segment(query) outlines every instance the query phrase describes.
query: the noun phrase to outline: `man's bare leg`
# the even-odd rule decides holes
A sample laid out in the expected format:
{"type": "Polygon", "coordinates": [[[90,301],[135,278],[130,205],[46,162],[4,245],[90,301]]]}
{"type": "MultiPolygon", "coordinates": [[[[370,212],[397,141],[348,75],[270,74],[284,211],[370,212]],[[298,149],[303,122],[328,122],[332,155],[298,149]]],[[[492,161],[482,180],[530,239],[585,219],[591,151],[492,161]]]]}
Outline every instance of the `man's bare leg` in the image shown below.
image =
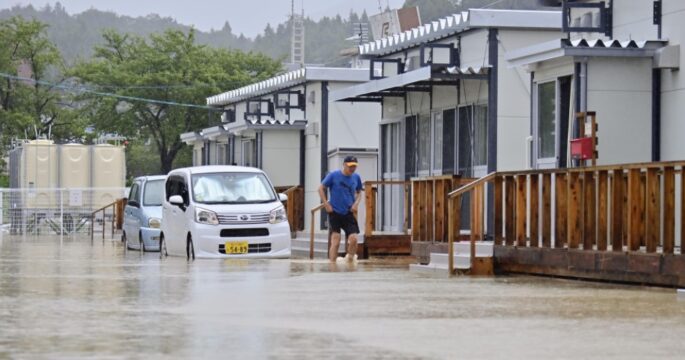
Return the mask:
{"type": "Polygon", "coordinates": [[[357,238],[358,234],[350,234],[348,238],[348,242],[347,253],[349,256],[349,260],[352,261],[357,253],[357,242],[358,242],[357,238]]]}
{"type": "Polygon", "coordinates": [[[328,254],[329,255],[329,259],[331,262],[335,262],[338,255],[338,251],[341,237],[341,234],[336,232],[332,232],[331,237],[330,246],[328,254]]]}

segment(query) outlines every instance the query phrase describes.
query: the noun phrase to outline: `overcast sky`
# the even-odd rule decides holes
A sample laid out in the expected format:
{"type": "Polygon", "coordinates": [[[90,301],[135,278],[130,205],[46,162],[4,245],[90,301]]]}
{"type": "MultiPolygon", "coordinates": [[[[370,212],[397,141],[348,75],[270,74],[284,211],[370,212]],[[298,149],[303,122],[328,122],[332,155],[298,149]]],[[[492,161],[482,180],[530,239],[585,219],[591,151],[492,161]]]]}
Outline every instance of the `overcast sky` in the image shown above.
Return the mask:
{"type": "MultiPolygon", "coordinates": [[[[60,2],[70,14],[75,14],[91,8],[102,10],[112,11],[118,14],[136,17],[155,13],[161,16],[174,18],[180,23],[187,25],[193,25],[199,30],[220,29],[227,20],[236,34],[242,33],[249,37],[253,37],[263,31],[267,23],[274,25],[281,23],[287,20],[291,7],[291,0],[60,0],[60,2]]],[[[294,0],[296,12],[300,12],[304,5],[305,15],[313,19],[340,14],[345,18],[351,9],[359,13],[366,10],[369,15],[378,13],[379,0],[294,0]]],[[[4,9],[17,5],[24,6],[30,4],[37,8],[41,8],[48,4],[54,5],[57,1],[53,0],[0,0],[0,8],[4,9]]],[[[404,0],[380,0],[383,7],[388,5],[392,8],[402,7],[404,0]]]]}

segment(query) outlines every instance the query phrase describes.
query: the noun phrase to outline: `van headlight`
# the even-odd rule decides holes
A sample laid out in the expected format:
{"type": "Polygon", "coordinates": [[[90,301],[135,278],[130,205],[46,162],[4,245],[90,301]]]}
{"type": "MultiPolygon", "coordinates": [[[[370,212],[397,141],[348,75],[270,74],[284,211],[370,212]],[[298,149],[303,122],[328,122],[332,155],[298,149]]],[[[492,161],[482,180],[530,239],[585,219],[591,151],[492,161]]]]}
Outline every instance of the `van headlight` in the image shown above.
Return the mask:
{"type": "Polygon", "coordinates": [[[157,229],[161,227],[161,220],[158,218],[149,218],[148,223],[148,227],[157,229]]]}
{"type": "Polygon", "coordinates": [[[287,219],[284,207],[281,206],[271,211],[270,214],[269,222],[272,224],[276,224],[285,221],[287,221],[287,219]]]}
{"type": "Polygon", "coordinates": [[[216,213],[212,211],[200,208],[195,208],[195,222],[202,224],[214,225],[218,225],[219,223],[216,213]]]}

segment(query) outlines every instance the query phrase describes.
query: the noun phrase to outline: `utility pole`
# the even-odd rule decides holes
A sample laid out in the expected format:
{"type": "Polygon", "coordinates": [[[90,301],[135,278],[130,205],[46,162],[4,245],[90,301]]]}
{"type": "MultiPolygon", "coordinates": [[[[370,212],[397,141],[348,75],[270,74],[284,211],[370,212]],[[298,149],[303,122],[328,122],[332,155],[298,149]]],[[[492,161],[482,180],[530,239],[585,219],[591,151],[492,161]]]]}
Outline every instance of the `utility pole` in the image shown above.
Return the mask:
{"type": "Polygon", "coordinates": [[[300,15],[295,14],[295,9],[294,0],[291,0],[291,25],[292,29],[291,46],[291,63],[296,64],[300,64],[301,67],[304,67],[305,59],[305,40],[304,17],[304,10],[302,7],[302,14],[300,15]]]}

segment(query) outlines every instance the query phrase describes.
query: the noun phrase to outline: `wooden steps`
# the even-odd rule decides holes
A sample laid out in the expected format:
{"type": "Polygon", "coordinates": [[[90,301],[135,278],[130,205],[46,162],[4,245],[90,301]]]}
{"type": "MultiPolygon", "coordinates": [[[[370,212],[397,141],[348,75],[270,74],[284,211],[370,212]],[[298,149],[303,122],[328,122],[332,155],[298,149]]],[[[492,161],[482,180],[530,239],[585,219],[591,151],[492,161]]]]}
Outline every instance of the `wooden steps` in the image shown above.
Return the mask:
{"type": "MultiPolygon", "coordinates": [[[[475,243],[476,249],[476,256],[473,269],[471,269],[470,248],[470,242],[466,241],[454,242],[454,268],[459,272],[467,273],[471,275],[494,275],[493,259],[494,253],[494,244],[490,242],[479,241],[475,243]]],[[[448,265],[449,257],[447,253],[442,253],[432,252],[430,255],[430,260],[429,264],[410,264],[411,271],[436,273],[437,272],[448,273],[448,265]]]]}

